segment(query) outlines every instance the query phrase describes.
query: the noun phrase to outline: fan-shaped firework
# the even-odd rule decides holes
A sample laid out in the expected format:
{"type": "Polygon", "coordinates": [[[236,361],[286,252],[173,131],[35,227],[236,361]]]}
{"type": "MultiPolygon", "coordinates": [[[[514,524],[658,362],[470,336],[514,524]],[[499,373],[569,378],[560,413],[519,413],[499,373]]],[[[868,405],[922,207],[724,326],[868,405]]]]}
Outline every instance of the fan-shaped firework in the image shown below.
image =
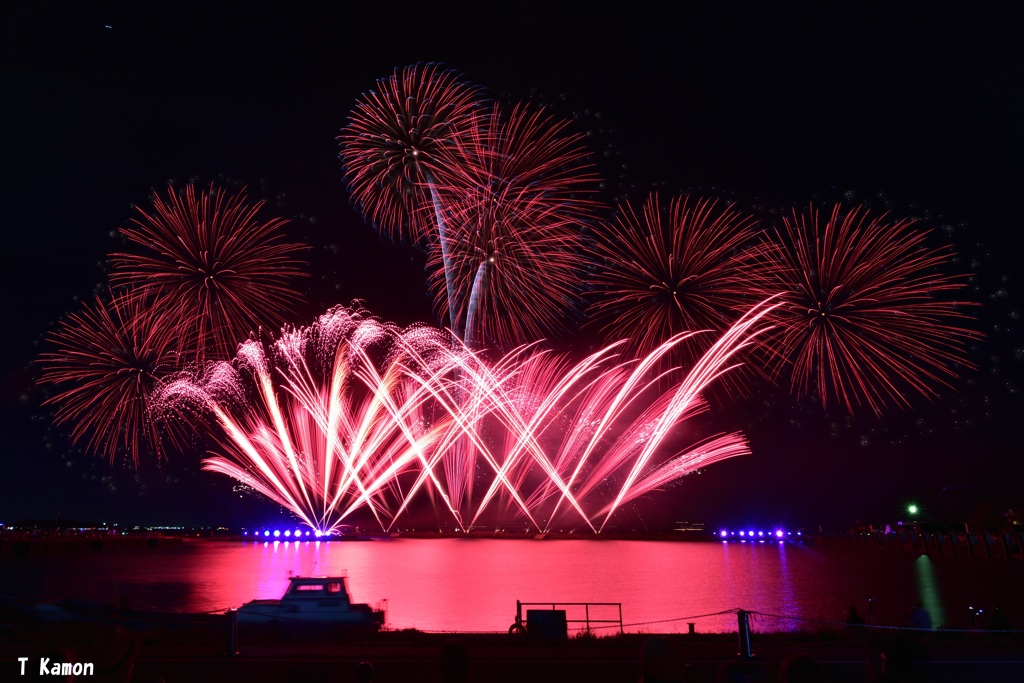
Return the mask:
{"type": "Polygon", "coordinates": [[[181,337],[181,351],[201,361],[209,354],[230,357],[238,343],[260,326],[280,327],[287,309],[302,298],[293,287],[294,280],[305,275],[298,257],[304,246],[284,241],[285,219],[260,219],[263,202],[249,203],[244,192],[232,194],[212,186],[203,191],[189,184],[181,192],[170,186],[165,197],[154,195],[150,212],[140,208],[138,218],[120,232],[141,253],[120,253],[110,256],[114,269],[109,278],[115,286],[131,285],[133,295],[170,314],[181,337]],[[186,346],[186,339],[196,342],[186,346]]]}
{"type": "MultiPolygon", "coordinates": [[[[680,332],[701,330],[724,331],[754,299],[752,285],[758,247],[753,245],[755,219],[726,203],[714,199],[685,196],[675,197],[666,209],[655,195],[650,195],[639,214],[629,203],[622,207],[615,222],[601,229],[594,240],[595,267],[589,277],[594,293],[588,312],[608,340],[626,339],[629,352],[646,354],[680,332]]],[[[702,339],[696,338],[679,345],[671,356],[672,361],[688,368],[702,352],[702,339]]]]}
{"type": "Polygon", "coordinates": [[[219,426],[221,455],[206,459],[203,468],[231,476],[294,512],[305,523],[317,531],[332,532],[353,510],[366,506],[386,528],[403,493],[400,476],[445,446],[452,420],[445,408],[443,377],[452,370],[451,341],[433,329],[417,327],[402,331],[368,316],[364,310],[337,307],[307,328],[286,332],[268,348],[256,340],[243,343],[233,363],[223,362],[209,366],[200,381],[181,378],[169,383],[161,395],[162,405],[185,410],[185,405],[207,411],[219,426]],[[440,407],[437,420],[431,410],[440,407]]]}
{"type": "Polygon", "coordinates": [[[416,64],[397,70],[389,77],[378,81],[377,88],[358,101],[347,125],[338,137],[341,147],[340,156],[351,196],[365,217],[384,234],[422,245],[438,240],[439,224],[430,210],[432,206],[431,186],[440,154],[479,115],[477,88],[466,83],[454,72],[432,64],[416,64]]]}
{"type": "Polygon", "coordinates": [[[715,462],[749,452],[745,439],[739,433],[719,435],[681,449],[673,437],[683,423],[707,407],[700,394],[735,364],[735,355],[759,333],[771,305],[758,305],[722,334],[676,383],[665,389],[658,368],[663,357],[691,334],[674,335],[641,359],[620,361],[614,357],[619,345],[607,346],[578,363],[530,349],[516,351],[494,367],[472,377],[473,400],[483,402],[500,425],[494,451],[481,442],[479,455],[495,476],[471,517],[474,522],[497,494],[509,494],[510,507],[533,521],[542,516],[554,525],[559,512],[599,532],[621,505],[715,462]]]}
{"type": "Polygon", "coordinates": [[[803,212],[795,211],[783,220],[777,243],[769,251],[765,270],[766,286],[784,292],[785,304],[777,310],[777,332],[764,340],[777,375],[786,363],[792,363],[792,385],[799,394],[817,393],[824,407],[833,399],[850,411],[865,405],[879,415],[887,405],[909,406],[908,392],[936,397],[936,385],[947,384],[956,374],[958,366],[966,366],[965,344],[979,336],[967,327],[966,302],[953,298],[965,285],[965,277],[942,273],[952,257],[950,249],[928,247],[926,233],[916,227],[914,219],[894,220],[887,215],[873,215],[861,206],[845,212],[838,204],[824,221],[813,206],[803,212]]]}
{"type": "Polygon", "coordinates": [[[762,306],[730,328],[677,385],[665,392],[659,385],[656,363],[680,338],[673,338],[640,361],[615,361],[613,348],[601,350],[577,365],[525,347],[492,365],[470,352],[452,350],[454,340],[424,326],[403,331],[370,318],[364,311],[335,308],[309,328],[285,333],[268,348],[252,340],[241,347],[234,363],[211,364],[201,381],[175,380],[161,394],[163,404],[178,408],[185,404],[205,409],[219,427],[221,454],[204,461],[206,469],[227,474],[285,506],[315,530],[330,531],[360,507],[368,508],[385,529],[423,493],[441,500],[440,510],[464,528],[474,523],[498,494],[537,529],[540,511],[553,523],[559,510],[597,531],[623,503],[713,462],[748,452],[744,439],[736,434],[718,436],[667,457],[661,450],[673,446],[670,436],[680,424],[703,408],[699,393],[728,368],[734,353],[752,338],[769,307],[762,306]],[[465,481],[479,477],[488,490],[474,502],[465,481]],[[471,443],[475,458],[466,462],[454,444],[471,443]]]}
{"type": "Polygon", "coordinates": [[[88,452],[104,455],[113,462],[119,454],[128,454],[137,464],[140,453],[150,449],[160,453],[161,436],[148,414],[161,377],[180,369],[178,350],[180,335],[178,322],[171,315],[145,307],[141,298],[124,293],[115,293],[109,302],[97,297],[94,302],[69,315],[46,340],[55,348],[40,355],[41,383],[53,386],[55,391],[43,404],[56,406],[55,424],[72,424],[70,436],[75,443],[82,443],[88,452]]]}
{"type": "Polygon", "coordinates": [[[438,309],[447,313],[455,329],[472,347],[482,341],[504,348],[539,339],[562,327],[578,298],[583,228],[595,217],[597,185],[581,135],[569,132],[569,123],[553,117],[543,109],[518,105],[506,112],[496,103],[488,116],[478,117],[439,157],[435,185],[448,238],[446,251],[435,247],[428,258],[429,283],[438,309]]]}

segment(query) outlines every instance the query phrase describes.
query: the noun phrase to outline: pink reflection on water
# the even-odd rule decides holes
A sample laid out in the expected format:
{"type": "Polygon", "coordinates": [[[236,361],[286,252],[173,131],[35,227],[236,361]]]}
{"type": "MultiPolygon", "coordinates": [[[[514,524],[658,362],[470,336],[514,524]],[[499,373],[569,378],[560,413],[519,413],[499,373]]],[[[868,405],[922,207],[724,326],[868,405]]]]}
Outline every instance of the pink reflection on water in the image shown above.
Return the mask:
{"type": "Polygon", "coordinates": [[[507,631],[515,616],[516,602],[621,602],[626,631],[685,632],[691,620],[699,632],[734,632],[735,614],[704,615],[739,608],[769,615],[753,620],[754,631],[840,628],[851,603],[866,615],[866,596],[873,596],[877,624],[904,626],[909,603],[923,597],[931,610],[940,599],[951,627],[967,627],[968,604],[999,605],[1013,624],[1024,620],[1024,597],[1015,589],[1020,583],[1021,563],[953,557],[929,559],[927,576],[911,553],[847,551],[773,542],[697,543],[644,541],[444,539],[434,540],[397,539],[368,542],[265,541],[245,542],[194,542],[145,550],[100,552],[74,556],[74,562],[56,561],[50,555],[8,556],[0,566],[0,580],[27,599],[58,600],[66,597],[109,602],[128,600],[137,609],[201,612],[223,611],[253,599],[281,597],[291,575],[346,575],[354,601],[376,605],[387,599],[389,627],[444,631],[507,631]]]}
{"type": "MultiPolygon", "coordinates": [[[[791,577],[776,545],[729,545],[690,543],[575,540],[526,541],[453,539],[423,541],[398,539],[365,543],[256,543],[243,545],[240,552],[220,554],[210,566],[210,583],[206,597],[214,603],[236,606],[251,598],[277,597],[283,592],[289,573],[301,575],[347,574],[354,601],[376,604],[388,599],[388,623],[393,628],[415,628],[423,630],[505,631],[515,619],[515,602],[572,602],[621,603],[627,630],[685,631],[687,619],[695,620],[700,631],[731,631],[737,622],[734,614],[701,615],[754,605],[765,611],[790,613],[796,608],[791,577]]],[[[568,619],[583,618],[583,608],[568,608],[568,619]]],[[[611,618],[609,607],[592,612],[593,618],[611,618]]]]}

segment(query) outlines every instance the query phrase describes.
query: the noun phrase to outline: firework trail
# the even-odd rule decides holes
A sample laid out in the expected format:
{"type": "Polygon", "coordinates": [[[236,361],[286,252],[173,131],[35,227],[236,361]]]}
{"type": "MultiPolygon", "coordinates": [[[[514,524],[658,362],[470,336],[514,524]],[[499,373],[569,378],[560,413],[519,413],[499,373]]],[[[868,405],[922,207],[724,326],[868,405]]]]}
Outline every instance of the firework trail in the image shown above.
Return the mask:
{"type": "Polygon", "coordinates": [[[211,186],[202,190],[189,183],[181,192],[170,186],[165,196],[154,195],[151,210],[140,209],[130,225],[119,232],[139,253],[113,253],[110,280],[114,287],[130,286],[132,295],[150,306],[167,312],[176,323],[181,351],[201,364],[207,357],[230,358],[238,343],[259,327],[277,328],[284,322],[284,313],[302,298],[291,284],[306,274],[298,257],[305,246],[284,241],[285,219],[261,220],[262,202],[249,203],[244,191],[233,194],[211,186]]]}
{"type": "MultiPolygon", "coordinates": [[[[451,246],[447,224],[440,210],[436,181],[440,164],[461,164],[449,151],[443,163],[440,155],[456,146],[456,139],[473,125],[481,110],[477,88],[465,83],[455,72],[430,64],[416,64],[395,71],[390,77],[378,80],[376,89],[360,99],[338,138],[345,177],[351,197],[365,218],[383,234],[412,243],[425,250],[437,249],[447,265],[451,246]]],[[[455,299],[451,272],[445,267],[442,273],[448,300],[455,299]]],[[[453,310],[447,310],[448,326],[458,334],[459,325],[453,310]]],[[[456,449],[464,452],[469,446],[463,445],[456,449]]]]}
{"type": "Polygon", "coordinates": [[[145,306],[142,299],[131,292],[112,292],[106,300],[99,297],[62,321],[57,330],[47,335],[47,342],[55,348],[39,355],[40,383],[52,386],[54,391],[43,404],[56,406],[55,424],[71,424],[71,442],[83,445],[88,452],[105,456],[113,463],[119,455],[127,454],[137,466],[140,453],[163,452],[162,435],[176,442],[183,434],[172,427],[162,432],[149,418],[149,412],[162,377],[181,369],[178,350],[181,334],[178,321],[170,313],[145,306]]]}
{"type": "MultiPolygon", "coordinates": [[[[647,198],[639,212],[630,204],[623,205],[615,221],[597,232],[593,245],[596,266],[588,277],[593,290],[588,312],[593,326],[599,328],[607,340],[626,339],[626,351],[635,354],[649,354],[666,340],[684,331],[706,329],[723,333],[752,301],[765,298],[771,292],[755,290],[759,246],[752,243],[755,237],[755,219],[722,201],[685,195],[673,198],[666,208],[655,193],[647,198]]],[[[667,360],[689,368],[705,350],[700,345],[707,338],[695,338],[676,345],[667,360]]],[[[736,381],[726,381],[726,385],[736,389],[736,381]]]]}
{"type": "MultiPolygon", "coordinates": [[[[427,268],[437,310],[451,320],[453,333],[471,349],[492,348],[505,349],[540,338],[561,328],[578,297],[581,260],[572,257],[582,252],[582,231],[596,211],[592,195],[597,187],[579,136],[568,133],[568,122],[557,120],[544,110],[518,105],[507,112],[496,102],[485,116],[477,116],[439,155],[433,188],[440,222],[445,228],[446,240],[429,251],[427,268]]],[[[476,455],[471,442],[461,439],[444,463],[454,501],[472,500],[476,455]]],[[[481,416],[467,416],[471,423],[481,416]]]]}
{"type": "Polygon", "coordinates": [[[887,214],[873,215],[861,206],[847,211],[837,204],[825,219],[813,206],[784,218],[775,244],[767,250],[763,286],[784,292],[784,305],[777,310],[775,332],[763,339],[769,366],[777,376],[791,362],[793,390],[799,395],[818,394],[824,407],[836,401],[851,413],[863,405],[880,415],[887,405],[909,406],[908,393],[935,398],[937,385],[948,385],[958,366],[971,367],[965,356],[965,345],[981,336],[967,328],[969,303],[952,298],[967,285],[964,277],[941,273],[951,259],[950,249],[928,247],[926,231],[918,229],[913,219],[892,220],[887,214]]]}
{"type": "MultiPolygon", "coordinates": [[[[341,158],[349,191],[353,200],[366,219],[384,234],[428,249],[435,245],[447,256],[450,246],[446,222],[441,214],[435,185],[442,154],[447,151],[446,165],[453,163],[450,150],[463,131],[471,127],[481,111],[478,90],[465,82],[453,71],[431,64],[416,64],[395,71],[391,77],[377,81],[377,88],[358,101],[346,127],[338,137],[341,158]]],[[[454,318],[449,318],[451,328],[456,329],[454,318]]]]}
{"type": "Polygon", "coordinates": [[[684,423],[707,408],[700,394],[735,366],[735,355],[764,330],[764,319],[775,305],[758,305],[720,336],[679,381],[665,389],[658,368],[664,356],[695,333],[677,334],[640,359],[621,361],[616,356],[622,344],[608,346],[578,363],[527,348],[508,355],[497,367],[496,372],[477,381],[479,399],[486,401],[506,432],[499,455],[482,452],[483,459],[497,474],[472,517],[474,522],[496,495],[516,491],[515,505],[533,513],[531,520],[543,516],[553,524],[560,509],[569,510],[592,529],[600,532],[621,505],[712,463],[749,452],[745,439],[739,434],[718,435],[665,456],[664,450],[676,448],[669,436],[684,423]]]}
{"type": "MultiPolygon", "coordinates": [[[[456,74],[432,66],[414,65],[378,82],[378,90],[361,99],[339,139],[350,190],[365,216],[382,231],[411,241],[426,249],[436,307],[458,340],[479,349],[483,341],[501,347],[539,338],[562,322],[564,311],[575,302],[579,270],[567,256],[579,247],[581,224],[592,214],[593,177],[587,172],[580,137],[566,134],[566,123],[519,105],[506,115],[497,104],[488,111],[481,105],[476,89],[462,83],[456,74]],[[528,302],[522,295],[526,290],[536,293],[528,302]]],[[[474,479],[469,470],[474,458],[468,436],[457,443],[445,465],[455,501],[471,499],[474,479]]],[[[480,416],[466,416],[472,425],[480,416]]]]}
{"type": "Polygon", "coordinates": [[[473,349],[486,345],[505,349],[542,338],[564,327],[567,313],[578,303],[581,271],[579,255],[585,250],[582,235],[597,213],[597,178],[591,168],[582,135],[570,133],[568,121],[558,119],[542,108],[518,104],[507,110],[496,102],[485,116],[478,116],[439,155],[434,185],[448,239],[448,250],[432,249],[428,255],[429,284],[438,310],[447,312],[458,335],[473,349]]]}
{"type": "Polygon", "coordinates": [[[204,469],[228,475],[294,512],[308,527],[327,534],[355,510],[366,506],[384,529],[389,525],[398,504],[410,493],[403,490],[401,476],[418,465],[421,472],[435,449],[446,447],[452,420],[440,392],[427,389],[443,386],[442,378],[452,372],[451,341],[435,330],[418,326],[403,331],[372,318],[361,308],[336,307],[306,328],[286,331],[269,346],[253,339],[241,345],[234,361],[212,364],[198,381],[184,377],[169,383],[160,395],[161,405],[183,412],[190,409],[205,412],[219,429],[219,454],[204,460],[204,469]]]}
{"type": "Polygon", "coordinates": [[[596,214],[596,179],[590,168],[581,135],[569,133],[568,124],[553,117],[543,109],[517,105],[507,111],[497,104],[485,107],[478,89],[465,83],[456,73],[433,65],[412,65],[378,82],[377,89],[360,99],[339,139],[346,179],[353,199],[365,217],[383,233],[415,244],[428,253],[428,272],[437,310],[460,339],[477,348],[484,342],[506,348],[541,338],[563,324],[564,313],[578,301],[579,270],[566,255],[579,250],[581,230],[596,214]],[[530,306],[523,302],[522,291],[537,292],[530,306]]]}
{"type": "Polygon", "coordinates": [[[618,361],[614,345],[577,363],[525,346],[492,363],[461,347],[439,331],[422,326],[403,330],[381,323],[361,309],[334,308],[309,327],[285,332],[269,346],[253,340],[242,345],[234,362],[211,364],[199,381],[183,377],[168,383],[160,394],[161,405],[183,414],[193,410],[206,415],[219,432],[219,453],[204,461],[204,468],[230,476],[289,509],[314,530],[330,531],[359,509],[366,508],[385,530],[418,499],[427,496],[462,529],[473,525],[495,499],[504,499],[508,513],[542,530],[541,513],[552,524],[560,510],[599,532],[622,504],[718,460],[749,452],[741,434],[719,435],[680,450],[669,436],[706,406],[699,393],[734,365],[734,355],[757,335],[771,306],[762,304],[730,328],[682,379],[666,391],[659,387],[658,361],[687,335],[678,335],[641,360],[618,361]],[[477,502],[468,495],[466,481],[478,476],[488,490],[477,502]],[[471,443],[474,460],[465,463],[455,446],[461,442],[471,443]]]}

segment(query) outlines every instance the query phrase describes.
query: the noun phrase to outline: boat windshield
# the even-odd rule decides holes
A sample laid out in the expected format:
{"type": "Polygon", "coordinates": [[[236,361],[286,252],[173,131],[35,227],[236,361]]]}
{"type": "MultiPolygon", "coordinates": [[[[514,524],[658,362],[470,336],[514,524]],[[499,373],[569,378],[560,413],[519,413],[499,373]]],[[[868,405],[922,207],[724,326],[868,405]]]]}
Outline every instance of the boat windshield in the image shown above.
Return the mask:
{"type": "Polygon", "coordinates": [[[340,594],[344,591],[342,582],[324,582],[320,583],[297,583],[292,586],[290,592],[311,593],[320,593],[332,595],[340,594]]]}

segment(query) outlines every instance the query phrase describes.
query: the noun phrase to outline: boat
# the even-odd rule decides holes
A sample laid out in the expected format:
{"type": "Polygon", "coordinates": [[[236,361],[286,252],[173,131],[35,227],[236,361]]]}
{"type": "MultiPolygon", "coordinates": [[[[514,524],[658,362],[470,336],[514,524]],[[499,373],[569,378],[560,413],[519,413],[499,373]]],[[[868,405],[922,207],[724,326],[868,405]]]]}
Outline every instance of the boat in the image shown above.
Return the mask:
{"type": "Polygon", "coordinates": [[[246,603],[237,610],[238,624],[281,623],[316,623],[335,626],[348,626],[377,631],[384,625],[385,615],[384,610],[376,610],[364,603],[352,603],[348,590],[346,577],[308,577],[292,576],[288,587],[281,599],[257,599],[246,603]]]}

